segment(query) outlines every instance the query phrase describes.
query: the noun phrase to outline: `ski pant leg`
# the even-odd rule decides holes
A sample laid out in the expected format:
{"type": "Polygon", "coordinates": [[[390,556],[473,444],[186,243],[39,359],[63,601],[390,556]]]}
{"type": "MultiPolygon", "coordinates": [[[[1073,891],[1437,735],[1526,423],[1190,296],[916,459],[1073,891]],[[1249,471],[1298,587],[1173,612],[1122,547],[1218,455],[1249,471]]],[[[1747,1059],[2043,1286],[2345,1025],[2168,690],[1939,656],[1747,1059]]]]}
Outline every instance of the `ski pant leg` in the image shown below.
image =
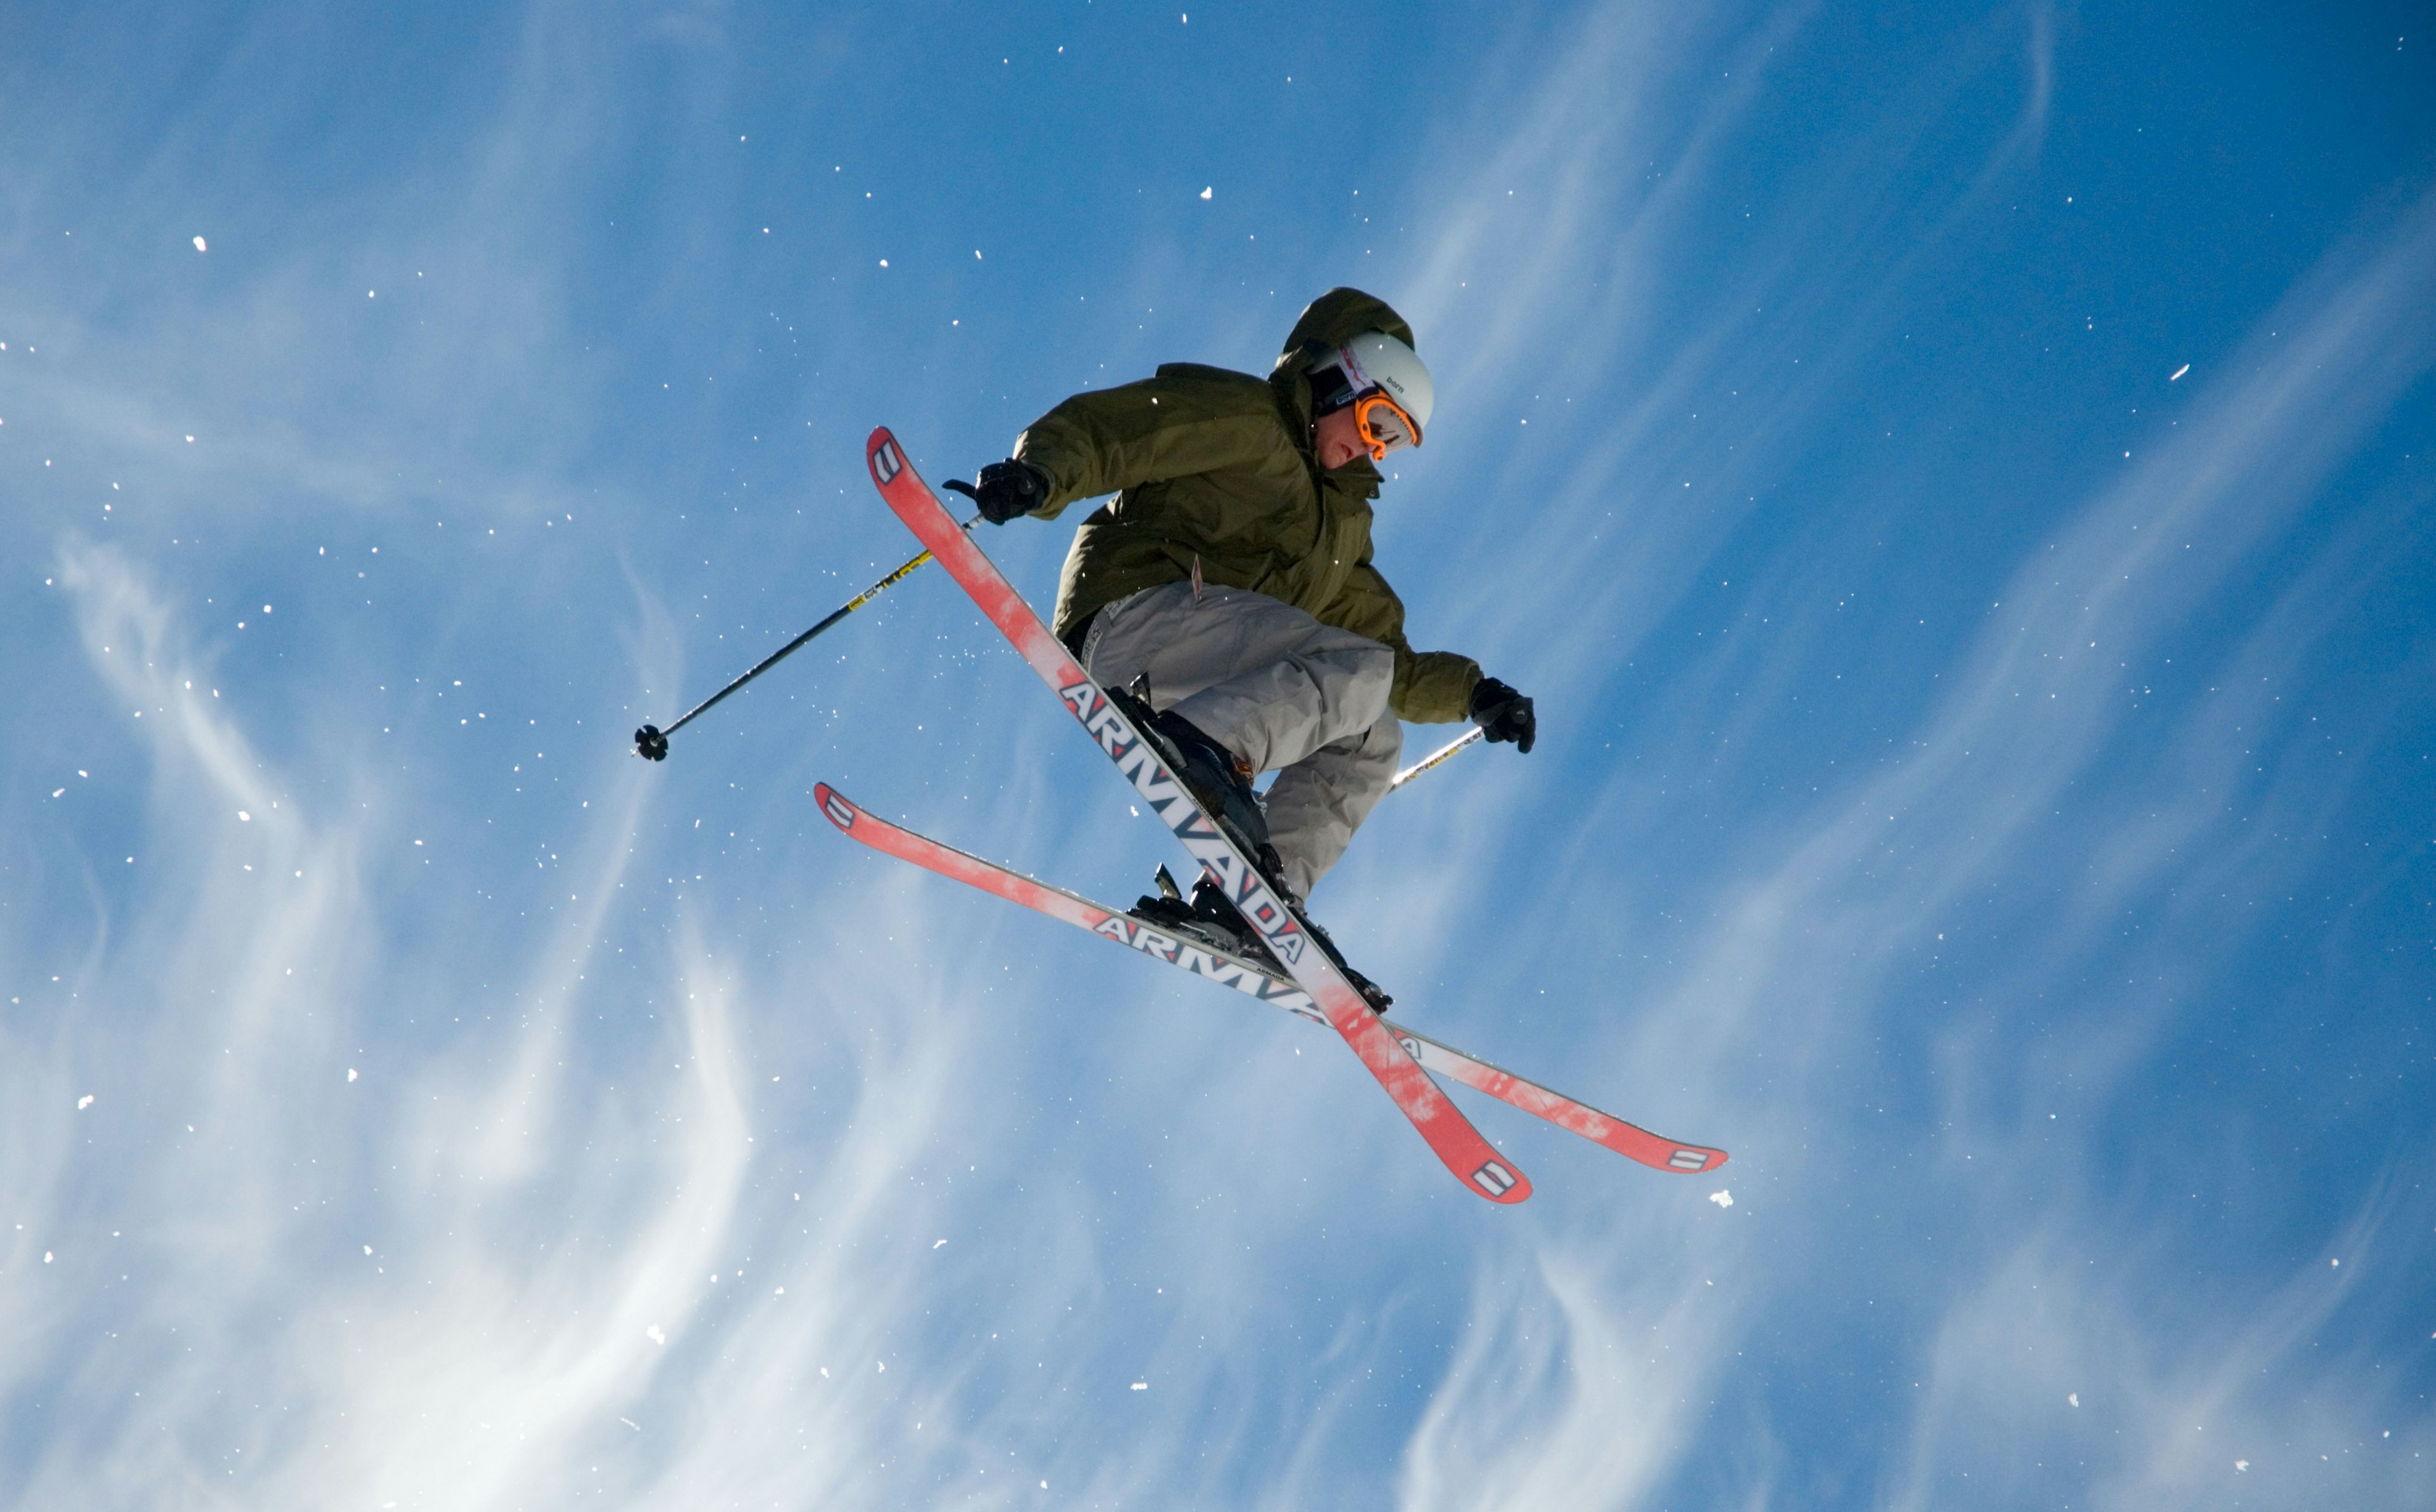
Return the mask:
{"type": "Polygon", "coordinates": [[[1297,608],[1247,589],[1208,588],[1196,595],[1188,582],[1141,592],[1101,610],[1087,636],[1083,661],[1096,682],[1120,687],[1146,675],[1154,707],[1174,710],[1261,771],[1281,771],[1267,801],[1271,840],[1286,862],[1289,885],[1303,895],[1340,858],[1351,835],[1385,791],[1401,746],[1401,726],[1386,706],[1395,670],[1392,651],[1372,640],[1322,623],[1297,608]]]}
{"type": "Polygon", "coordinates": [[[1287,885],[1304,898],[1343,855],[1353,834],[1389,788],[1402,747],[1402,729],[1395,715],[1383,710],[1369,728],[1326,745],[1281,771],[1268,791],[1264,804],[1274,843],[1283,861],[1287,885]]]}

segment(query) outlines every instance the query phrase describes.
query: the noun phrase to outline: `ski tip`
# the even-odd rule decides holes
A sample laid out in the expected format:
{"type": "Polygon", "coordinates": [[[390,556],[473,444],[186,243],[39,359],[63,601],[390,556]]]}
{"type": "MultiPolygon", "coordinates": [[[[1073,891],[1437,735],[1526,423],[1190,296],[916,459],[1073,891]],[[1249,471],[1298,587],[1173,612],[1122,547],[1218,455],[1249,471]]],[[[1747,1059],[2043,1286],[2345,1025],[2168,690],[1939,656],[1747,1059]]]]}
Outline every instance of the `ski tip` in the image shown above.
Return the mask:
{"type": "Polygon", "coordinates": [[[1527,1200],[1533,1190],[1528,1178],[1501,1156],[1491,1156],[1466,1178],[1464,1183],[1479,1195],[1501,1205],[1516,1205],[1527,1200]]]}
{"type": "Polygon", "coordinates": [[[819,782],[813,791],[816,802],[824,814],[841,831],[850,832],[861,811],[826,783],[819,782]]]}
{"type": "Polygon", "coordinates": [[[883,426],[875,428],[866,440],[866,461],[875,484],[884,489],[908,468],[904,454],[889,428],[883,426]]]}

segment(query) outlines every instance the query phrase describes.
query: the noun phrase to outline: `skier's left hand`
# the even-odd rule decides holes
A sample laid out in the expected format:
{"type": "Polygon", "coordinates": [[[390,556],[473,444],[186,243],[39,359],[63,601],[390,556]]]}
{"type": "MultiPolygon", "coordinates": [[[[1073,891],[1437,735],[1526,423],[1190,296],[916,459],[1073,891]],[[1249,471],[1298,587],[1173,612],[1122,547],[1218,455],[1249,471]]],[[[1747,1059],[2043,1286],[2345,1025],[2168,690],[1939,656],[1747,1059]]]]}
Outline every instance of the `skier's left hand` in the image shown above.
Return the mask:
{"type": "Polygon", "coordinates": [[[1536,738],[1536,718],[1532,700],[1498,679],[1484,677],[1475,686],[1470,698],[1470,715],[1489,742],[1515,742],[1521,754],[1530,754],[1536,738]]]}
{"type": "Polygon", "coordinates": [[[975,498],[983,518],[993,524],[1002,524],[1017,517],[1032,513],[1048,503],[1054,485],[1047,473],[1036,465],[1020,460],[1014,459],[986,465],[980,470],[977,487],[950,481],[947,486],[975,498]]]}

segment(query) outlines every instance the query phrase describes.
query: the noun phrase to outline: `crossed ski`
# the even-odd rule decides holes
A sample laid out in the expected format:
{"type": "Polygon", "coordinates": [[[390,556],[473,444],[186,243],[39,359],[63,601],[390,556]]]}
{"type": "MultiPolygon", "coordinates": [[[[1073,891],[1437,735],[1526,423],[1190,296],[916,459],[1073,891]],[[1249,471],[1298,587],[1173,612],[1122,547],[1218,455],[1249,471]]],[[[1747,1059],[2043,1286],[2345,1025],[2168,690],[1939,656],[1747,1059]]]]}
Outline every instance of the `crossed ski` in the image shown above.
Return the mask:
{"type": "MultiPolygon", "coordinates": [[[[867,846],[1042,913],[1315,1023],[1330,1022],[1297,983],[1261,962],[1224,950],[971,855],[871,814],[824,782],[814,791],[824,813],[840,830],[867,846]]],[[[1647,1166],[1682,1173],[1698,1173],[1725,1163],[1726,1152],[1669,1140],[1387,1019],[1381,1022],[1424,1070],[1452,1078],[1647,1166]]]]}
{"type": "MultiPolygon", "coordinates": [[[[867,438],[866,460],[872,478],[890,507],[969,595],[1124,774],[1144,805],[1159,816],[1204,871],[1221,886],[1318,1014],[1346,1041],[1453,1175],[1479,1195],[1503,1204],[1520,1203],[1531,1193],[1529,1179],[1483,1138],[1423,1069],[1407,1038],[1386,1027],[1327,958],[1259,871],[1158,757],[1149,741],[1094,683],[1027,602],[957,524],[913,468],[890,431],[880,426],[867,438]]],[[[1724,1159],[1722,1153],[1670,1145],[1667,1169],[1707,1169],[1724,1159]],[[1700,1159],[1698,1167],[1670,1164],[1678,1150],[1700,1159]]],[[[1558,1103],[1570,1103],[1527,1084],[1517,1084],[1558,1103]]]]}

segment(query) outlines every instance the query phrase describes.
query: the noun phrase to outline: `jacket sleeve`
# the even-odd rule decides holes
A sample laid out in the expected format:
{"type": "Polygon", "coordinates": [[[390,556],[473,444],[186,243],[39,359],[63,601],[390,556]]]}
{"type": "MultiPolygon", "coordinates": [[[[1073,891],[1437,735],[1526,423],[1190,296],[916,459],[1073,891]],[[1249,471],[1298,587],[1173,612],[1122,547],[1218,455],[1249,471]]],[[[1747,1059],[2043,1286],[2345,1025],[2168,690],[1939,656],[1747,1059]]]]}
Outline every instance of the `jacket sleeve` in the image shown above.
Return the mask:
{"type": "Polygon", "coordinates": [[[1356,567],[1335,601],[1319,617],[1323,621],[1387,645],[1395,654],[1395,670],[1389,708],[1401,719],[1417,723],[1453,722],[1468,719],[1470,695],[1482,675],[1478,663],[1464,655],[1442,652],[1415,652],[1403,634],[1404,606],[1374,565],[1366,562],[1356,567]]]}
{"type": "Polygon", "coordinates": [[[1071,502],[1158,481],[1262,461],[1278,445],[1276,405],[1267,383],[1247,375],[1188,364],[1164,365],[1152,379],[1070,396],[1024,430],[1012,454],[1047,471],[1054,485],[1049,502],[1035,516],[1052,519],[1071,502]]]}

